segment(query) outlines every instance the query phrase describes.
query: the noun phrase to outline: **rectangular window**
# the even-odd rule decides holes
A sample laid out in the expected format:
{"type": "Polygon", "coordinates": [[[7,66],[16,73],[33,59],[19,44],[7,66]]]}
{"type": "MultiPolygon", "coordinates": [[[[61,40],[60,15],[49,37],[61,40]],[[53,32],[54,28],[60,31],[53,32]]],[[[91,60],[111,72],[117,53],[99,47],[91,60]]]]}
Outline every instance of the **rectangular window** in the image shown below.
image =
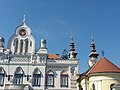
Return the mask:
{"type": "Polygon", "coordinates": [[[47,86],[52,87],[54,86],[54,76],[52,75],[48,75],[47,78],[47,86]]]}
{"type": "Polygon", "coordinates": [[[61,87],[68,87],[68,75],[61,75],[61,87]]]}
{"type": "Polygon", "coordinates": [[[33,86],[40,86],[41,78],[40,79],[40,74],[34,74],[33,77],[33,86]]]}
{"type": "Polygon", "coordinates": [[[0,86],[3,86],[4,80],[4,74],[0,74],[0,86]]]}
{"type": "Polygon", "coordinates": [[[23,80],[23,74],[16,74],[15,77],[15,84],[22,84],[23,80]]]}

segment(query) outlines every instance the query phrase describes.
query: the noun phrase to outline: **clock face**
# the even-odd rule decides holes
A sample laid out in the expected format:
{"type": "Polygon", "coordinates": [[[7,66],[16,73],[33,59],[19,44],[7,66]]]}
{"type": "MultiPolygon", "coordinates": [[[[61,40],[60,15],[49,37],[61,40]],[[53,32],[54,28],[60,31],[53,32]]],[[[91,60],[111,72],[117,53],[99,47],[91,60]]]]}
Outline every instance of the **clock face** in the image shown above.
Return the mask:
{"type": "Polygon", "coordinates": [[[25,36],[26,34],[26,30],[25,29],[21,29],[19,32],[19,33],[21,36],[25,36]]]}

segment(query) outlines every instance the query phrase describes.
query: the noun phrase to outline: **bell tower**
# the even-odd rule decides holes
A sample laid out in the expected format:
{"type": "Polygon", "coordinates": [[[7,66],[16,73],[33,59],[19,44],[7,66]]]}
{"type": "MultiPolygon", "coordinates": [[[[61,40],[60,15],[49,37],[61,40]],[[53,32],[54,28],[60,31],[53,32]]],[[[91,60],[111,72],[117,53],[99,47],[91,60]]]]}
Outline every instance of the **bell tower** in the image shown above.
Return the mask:
{"type": "Polygon", "coordinates": [[[73,37],[71,36],[70,46],[69,57],[70,58],[71,58],[75,59],[78,53],[75,51],[75,47],[73,37]]]}
{"type": "Polygon", "coordinates": [[[99,55],[96,51],[95,44],[93,36],[92,38],[90,47],[91,49],[91,51],[89,55],[89,62],[88,60],[89,67],[93,66],[98,60],[98,55],[99,55]]]}

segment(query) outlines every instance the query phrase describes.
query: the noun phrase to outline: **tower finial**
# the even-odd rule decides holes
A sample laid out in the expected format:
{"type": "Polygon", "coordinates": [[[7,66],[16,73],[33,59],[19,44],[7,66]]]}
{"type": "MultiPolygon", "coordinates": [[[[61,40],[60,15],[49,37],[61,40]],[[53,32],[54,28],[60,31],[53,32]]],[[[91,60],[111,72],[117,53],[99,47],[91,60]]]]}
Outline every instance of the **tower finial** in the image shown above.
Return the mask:
{"type": "Polygon", "coordinates": [[[23,18],[22,26],[23,24],[23,26],[27,26],[26,21],[26,15],[24,13],[23,18]]]}
{"type": "Polygon", "coordinates": [[[74,47],[74,43],[73,36],[71,36],[70,45],[70,51],[75,51],[74,47]]]}
{"type": "Polygon", "coordinates": [[[94,40],[94,35],[92,33],[92,38],[91,36],[92,42],[90,43],[95,43],[94,40]]]}
{"type": "Polygon", "coordinates": [[[91,49],[91,52],[96,52],[94,39],[93,35],[92,33],[91,42],[91,47],[90,45],[91,49]]]}
{"type": "Polygon", "coordinates": [[[102,55],[103,57],[105,53],[103,49],[101,53],[102,53],[102,55]]]}
{"type": "Polygon", "coordinates": [[[26,20],[26,15],[24,13],[23,18],[23,22],[27,21],[26,20]]]}
{"type": "Polygon", "coordinates": [[[75,50],[74,45],[75,47],[73,37],[71,36],[70,44],[70,48],[69,57],[72,58],[76,58],[77,52],[75,50]]]}
{"type": "Polygon", "coordinates": [[[73,37],[71,34],[71,42],[74,42],[73,37]]]}

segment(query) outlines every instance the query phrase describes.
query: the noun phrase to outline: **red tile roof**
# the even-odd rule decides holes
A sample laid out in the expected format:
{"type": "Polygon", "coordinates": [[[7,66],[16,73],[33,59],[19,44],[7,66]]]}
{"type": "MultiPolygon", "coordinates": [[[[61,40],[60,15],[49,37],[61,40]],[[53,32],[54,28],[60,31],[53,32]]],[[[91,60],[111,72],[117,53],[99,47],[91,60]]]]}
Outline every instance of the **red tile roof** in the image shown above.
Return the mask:
{"type": "Polygon", "coordinates": [[[56,54],[48,54],[48,59],[50,59],[57,60],[62,58],[58,55],[56,54]]]}
{"type": "Polygon", "coordinates": [[[119,72],[120,74],[120,68],[119,68],[114,64],[108,60],[104,57],[102,57],[101,60],[100,60],[92,67],[88,73],[88,74],[99,73],[108,73],[119,72]]]}

